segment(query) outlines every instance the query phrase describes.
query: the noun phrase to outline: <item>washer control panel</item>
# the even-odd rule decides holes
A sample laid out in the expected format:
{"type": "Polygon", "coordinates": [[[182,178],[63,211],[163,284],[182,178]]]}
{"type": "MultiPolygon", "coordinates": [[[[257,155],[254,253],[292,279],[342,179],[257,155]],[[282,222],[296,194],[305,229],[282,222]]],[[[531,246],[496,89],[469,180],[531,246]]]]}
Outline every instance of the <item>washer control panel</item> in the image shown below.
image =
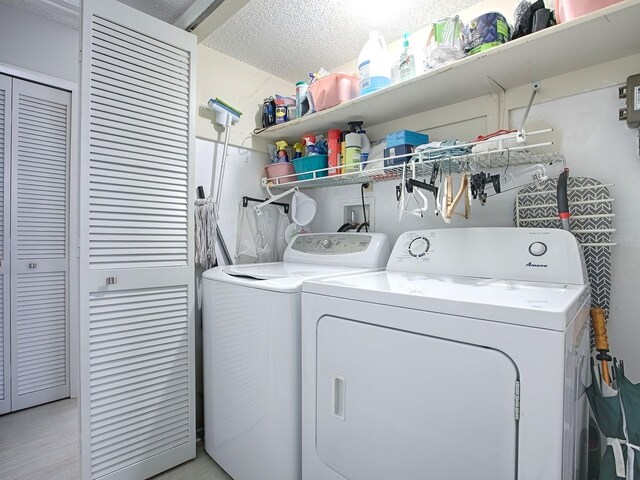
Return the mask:
{"type": "Polygon", "coordinates": [[[370,244],[372,239],[371,235],[361,234],[346,234],[336,233],[334,234],[312,234],[300,235],[296,237],[290,248],[299,252],[320,255],[336,255],[356,253],[366,251],[370,244]]]}
{"type": "Polygon", "coordinates": [[[378,269],[386,266],[391,247],[388,237],[381,233],[357,233],[346,232],[342,233],[328,233],[300,234],[288,244],[283,256],[283,262],[303,263],[334,266],[378,269]]]}

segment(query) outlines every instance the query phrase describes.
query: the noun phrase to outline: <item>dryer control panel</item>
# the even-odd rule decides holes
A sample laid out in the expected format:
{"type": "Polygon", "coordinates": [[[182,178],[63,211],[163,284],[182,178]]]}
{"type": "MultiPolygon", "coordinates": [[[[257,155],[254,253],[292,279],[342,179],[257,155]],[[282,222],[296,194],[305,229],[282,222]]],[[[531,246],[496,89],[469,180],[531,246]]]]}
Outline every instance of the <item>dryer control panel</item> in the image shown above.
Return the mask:
{"type": "Polygon", "coordinates": [[[526,281],[572,284],[588,284],[581,248],[572,234],[563,230],[554,229],[498,228],[449,228],[406,232],[399,237],[394,247],[386,270],[441,275],[448,275],[526,281]]]}

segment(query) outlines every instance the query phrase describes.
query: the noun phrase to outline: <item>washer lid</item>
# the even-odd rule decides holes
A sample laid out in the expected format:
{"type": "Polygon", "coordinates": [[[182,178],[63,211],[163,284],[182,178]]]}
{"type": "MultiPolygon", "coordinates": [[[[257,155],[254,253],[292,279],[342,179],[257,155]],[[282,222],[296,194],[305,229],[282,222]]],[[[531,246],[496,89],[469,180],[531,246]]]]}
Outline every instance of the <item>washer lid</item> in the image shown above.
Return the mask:
{"type": "Polygon", "coordinates": [[[348,268],[299,263],[283,262],[275,263],[238,265],[223,267],[222,270],[225,274],[236,277],[242,277],[257,280],[263,280],[276,279],[293,276],[298,277],[306,277],[330,274],[336,272],[341,273],[352,270],[348,268]]]}
{"type": "Polygon", "coordinates": [[[499,279],[429,275],[403,272],[381,271],[305,281],[303,285],[304,292],[360,301],[480,319],[484,320],[560,331],[564,331],[589,296],[589,286],[533,282],[512,281],[499,279]]]}
{"type": "Polygon", "coordinates": [[[371,270],[361,268],[288,262],[272,262],[274,263],[252,264],[217,267],[206,271],[202,274],[203,280],[211,280],[273,291],[290,292],[300,291],[302,283],[305,279],[310,279],[324,276],[360,273],[371,270]]]}

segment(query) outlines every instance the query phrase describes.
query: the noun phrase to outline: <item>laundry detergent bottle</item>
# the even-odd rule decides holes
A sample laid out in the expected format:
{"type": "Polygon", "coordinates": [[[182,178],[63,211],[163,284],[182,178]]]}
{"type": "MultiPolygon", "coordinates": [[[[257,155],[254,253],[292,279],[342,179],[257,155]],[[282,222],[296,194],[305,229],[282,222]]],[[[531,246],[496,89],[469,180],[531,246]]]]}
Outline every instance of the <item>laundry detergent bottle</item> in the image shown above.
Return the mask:
{"type": "Polygon", "coordinates": [[[375,31],[369,33],[369,39],[362,49],[358,58],[358,65],[360,80],[360,96],[365,95],[379,90],[385,88],[391,84],[391,61],[384,38],[375,31]]]}
{"type": "Polygon", "coordinates": [[[345,137],[345,149],[344,172],[352,172],[360,170],[361,154],[361,135],[358,131],[362,125],[363,122],[349,122],[350,132],[345,137]]]}

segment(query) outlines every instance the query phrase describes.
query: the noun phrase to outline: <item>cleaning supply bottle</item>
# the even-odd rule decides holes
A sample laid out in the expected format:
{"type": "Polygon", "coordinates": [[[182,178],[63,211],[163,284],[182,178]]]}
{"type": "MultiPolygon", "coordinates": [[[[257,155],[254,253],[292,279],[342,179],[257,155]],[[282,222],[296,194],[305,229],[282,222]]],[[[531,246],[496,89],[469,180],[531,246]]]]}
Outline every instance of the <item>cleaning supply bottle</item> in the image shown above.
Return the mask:
{"type": "Polygon", "coordinates": [[[339,172],[340,174],[345,173],[345,167],[344,169],[345,164],[346,154],[346,135],[350,132],[348,131],[343,131],[341,132],[340,143],[340,155],[338,163],[340,167],[339,172]]]}
{"type": "Polygon", "coordinates": [[[369,33],[369,39],[362,49],[358,58],[358,65],[360,80],[360,96],[365,95],[383,89],[391,84],[391,63],[385,40],[376,30],[369,33]]]}
{"type": "Polygon", "coordinates": [[[410,50],[409,38],[410,34],[405,32],[403,35],[403,48],[399,58],[399,69],[400,81],[408,80],[416,76],[416,69],[415,58],[414,54],[410,50]]]}
{"type": "Polygon", "coordinates": [[[362,125],[363,122],[348,122],[351,131],[345,136],[345,159],[344,164],[345,166],[344,171],[349,172],[358,171],[360,167],[361,157],[361,135],[358,131],[362,125]]]}
{"type": "Polygon", "coordinates": [[[363,163],[363,167],[367,163],[371,146],[370,141],[366,134],[365,130],[360,128],[359,133],[361,136],[361,162],[363,163]]]}
{"type": "Polygon", "coordinates": [[[287,142],[283,140],[276,142],[277,153],[276,156],[276,163],[282,163],[289,162],[288,154],[286,150],[288,146],[287,142]]]}
{"type": "Polygon", "coordinates": [[[308,103],[305,110],[305,106],[306,94],[309,86],[308,82],[304,81],[296,82],[296,118],[301,118],[305,114],[308,109],[308,103]]]}
{"type": "Polygon", "coordinates": [[[308,134],[303,136],[303,141],[305,148],[306,156],[318,155],[318,149],[316,146],[316,136],[308,134]]]}
{"type": "Polygon", "coordinates": [[[328,165],[329,169],[328,174],[330,176],[336,175],[340,173],[339,165],[340,153],[340,139],[341,131],[338,129],[330,129],[327,134],[328,142],[328,165]]]}
{"type": "Polygon", "coordinates": [[[294,155],[294,159],[301,158],[304,146],[302,143],[298,142],[299,143],[295,143],[293,147],[295,152],[294,155]]]}

